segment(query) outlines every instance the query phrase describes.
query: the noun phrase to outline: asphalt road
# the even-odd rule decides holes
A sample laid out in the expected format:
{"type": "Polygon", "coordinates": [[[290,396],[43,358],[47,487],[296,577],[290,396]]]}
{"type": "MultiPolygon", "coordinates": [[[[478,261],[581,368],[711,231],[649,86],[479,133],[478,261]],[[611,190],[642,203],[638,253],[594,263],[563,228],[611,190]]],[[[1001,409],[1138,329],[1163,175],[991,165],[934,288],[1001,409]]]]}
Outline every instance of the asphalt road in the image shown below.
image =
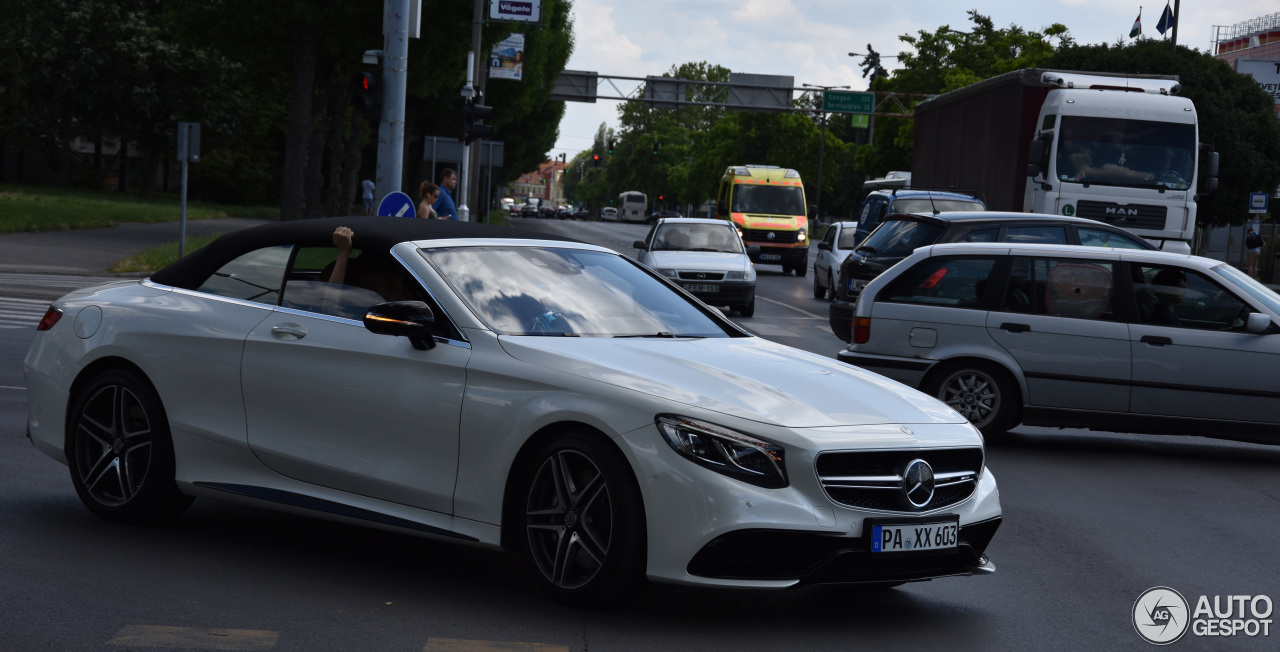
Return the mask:
{"type": "MultiPolygon", "coordinates": [[[[41,303],[0,299],[0,651],[53,650],[655,650],[1012,650],[1151,649],[1136,633],[1131,616],[1136,598],[1150,587],[1169,586],[1188,598],[1263,594],[1280,602],[1280,448],[1187,437],[1132,436],[1071,430],[1018,429],[1005,444],[988,449],[988,465],[1000,483],[1005,522],[987,552],[999,570],[991,577],[944,579],[882,591],[812,588],[778,592],[727,591],[655,585],[628,607],[604,613],[566,609],[544,599],[517,562],[498,553],[201,500],[169,527],[141,528],[106,524],[79,505],[65,467],[35,450],[23,436],[26,407],[21,365],[41,303]]],[[[825,327],[825,305],[810,296],[811,278],[786,277],[762,267],[756,316],[735,321],[765,337],[831,356],[842,344],[825,327]]],[[[521,226],[552,229],[628,252],[644,226],[531,220],[521,226]]],[[[1197,637],[1189,632],[1174,649],[1275,650],[1272,636],[1197,637]]],[[[0,276],[0,297],[12,296],[9,288],[57,282],[59,278],[0,276]]]]}

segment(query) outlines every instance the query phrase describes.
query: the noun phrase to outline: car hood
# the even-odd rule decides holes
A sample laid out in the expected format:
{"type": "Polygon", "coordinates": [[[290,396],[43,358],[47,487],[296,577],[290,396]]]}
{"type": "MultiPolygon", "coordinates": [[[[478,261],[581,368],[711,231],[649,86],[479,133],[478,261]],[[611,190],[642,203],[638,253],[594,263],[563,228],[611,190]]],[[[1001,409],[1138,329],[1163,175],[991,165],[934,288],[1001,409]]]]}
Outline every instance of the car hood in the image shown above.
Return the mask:
{"type": "Polygon", "coordinates": [[[503,336],[499,338],[505,352],[520,361],[696,407],[764,423],[793,428],[887,424],[965,423],[964,418],[941,402],[891,380],[827,358],[756,338],[669,339],[665,338],[622,339],[503,336]]]}
{"type": "Polygon", "coordinates": [[[650,266],[656,268],[670,268],[686,270],[740,271],[745,271],[749,264],[749,260],[745,253],[661,250],[649,252],[650,266]]]}

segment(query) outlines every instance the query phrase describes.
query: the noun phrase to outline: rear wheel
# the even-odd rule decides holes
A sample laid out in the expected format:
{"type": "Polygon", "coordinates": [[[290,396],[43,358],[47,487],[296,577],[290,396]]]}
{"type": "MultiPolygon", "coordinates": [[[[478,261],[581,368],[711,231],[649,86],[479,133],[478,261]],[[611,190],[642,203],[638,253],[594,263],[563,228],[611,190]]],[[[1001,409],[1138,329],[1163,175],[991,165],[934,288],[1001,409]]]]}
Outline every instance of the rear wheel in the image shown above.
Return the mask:
{"type": "Polygon", "coordinates": [[[82,388],[75,398],[69,420],[67,454],[72,480],[78,495],[90,511],[107,521],[133,523],[153,523],[165,521],[181,513],[191,504],[193,498],[182,494],[176,485],[174,452],[166,416],[158,397],[148,383],[133,372],[114,370],[100,374],[82,388]]]}
{"type": "Polygon", "coordinates": [[[559,601],[578,607],[596,607],[619,603],[635,594],[645,581],[646,535],[643,505],[636,480],[625,458],[607,442],[582,432],[569,432],[544,444],[532,458],[525,480],[522,544],[537,583],[559,601]]]}
{"type": "Polygon", "coordinates": [[[938,398],[964,416],[989,439],[997,439],[1016,425],[1019,398],[1012,379],[1007,372],[993,364],[980,361],[966,361],[949,365],[935,373],[926,387],[926,392],[938,398]]]}

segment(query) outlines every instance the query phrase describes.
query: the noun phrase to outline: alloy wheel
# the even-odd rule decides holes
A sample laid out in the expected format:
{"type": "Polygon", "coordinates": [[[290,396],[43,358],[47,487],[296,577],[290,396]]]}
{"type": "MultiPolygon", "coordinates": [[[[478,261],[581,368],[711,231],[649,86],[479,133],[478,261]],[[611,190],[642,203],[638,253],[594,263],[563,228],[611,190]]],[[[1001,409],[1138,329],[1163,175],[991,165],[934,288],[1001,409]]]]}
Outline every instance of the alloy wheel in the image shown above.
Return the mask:
{"type": "Polygon", "coordinates": [[[590,583],[605,565],[613,538],[613,505],[604,474],[591,458],[578,450],[558,449],[547,457],[537,471],[530,486],[526,510],[525,524],[530,553],[537,568],[546,580],[557,588],[565,590],[578,589],[590,583]]]}
{"type": "Polygon", "coordinates": [[[75,466],[87,494],[102,506],[113,507],[124,505],[134,498],[143,487],[152,466],[153,437],[151,420],[143,403],[134,392],[120,384],[110,384],[100,388],[86,401],[76,424],[75,466]]]}

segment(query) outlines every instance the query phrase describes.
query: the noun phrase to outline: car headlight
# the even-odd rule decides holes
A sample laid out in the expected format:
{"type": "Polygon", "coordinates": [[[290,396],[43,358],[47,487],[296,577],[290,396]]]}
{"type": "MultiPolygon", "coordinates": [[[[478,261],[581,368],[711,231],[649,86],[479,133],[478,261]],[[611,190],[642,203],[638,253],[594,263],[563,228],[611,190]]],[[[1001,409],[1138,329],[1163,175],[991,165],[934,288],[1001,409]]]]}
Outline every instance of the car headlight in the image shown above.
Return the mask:
{"type": "Polygon", "coordinates": [[[657,269],[656,271],[665,276],[671,278],[677,278],[677,271],[674,269],[657,269]]]}
{"type": "Polygon", "coordinates": [[[659,415],[656,419],[657,427],[667,442],[678,454],[703,467],[756,486],[768,488],[782,488],[790,485],[785,471],[784,452],[780,446],[717,425],[673,415],[659,415]]]}
{"type": "Polygon", "coordinates": [[[745,272],[737,271],[730,271],[726,273],[725,280],[734,281],[741,281],[745,280],[745,272]]]}
{"type": "Polygon", "coordinates": [[[798,234],[798,241],[802,242],[806,241],[807,237],[806,233],[804,231],[800,231],[798,234]]]}

